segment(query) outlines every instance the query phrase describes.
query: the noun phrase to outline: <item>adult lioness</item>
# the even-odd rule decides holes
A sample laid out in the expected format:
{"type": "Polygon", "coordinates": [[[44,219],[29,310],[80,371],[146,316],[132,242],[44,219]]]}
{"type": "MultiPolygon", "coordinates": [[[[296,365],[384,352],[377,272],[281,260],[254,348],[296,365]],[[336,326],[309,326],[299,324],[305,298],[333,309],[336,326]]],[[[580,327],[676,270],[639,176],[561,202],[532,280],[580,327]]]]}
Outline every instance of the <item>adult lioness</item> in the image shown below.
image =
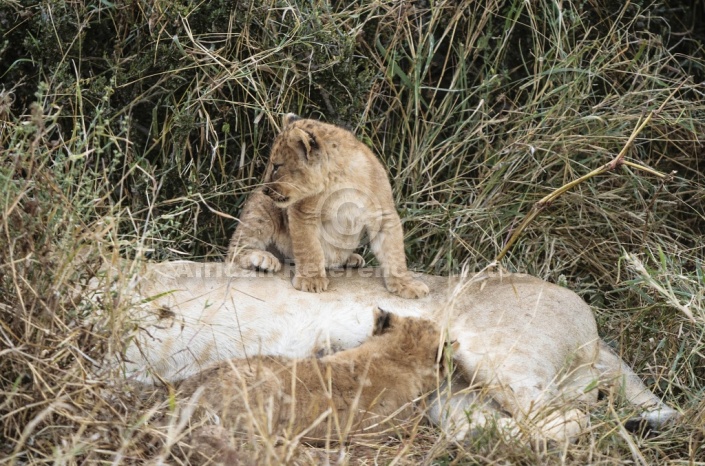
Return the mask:
{"type": "MultiPolygon", "coordinates": [[[[283,273],[265,274],[237,269],[238,275],[230,275],[227,267],[220,263],[175,262],[145,265],[130,293],[140,304],[133,310],[140,327],[126,353],[126,375],[146,382],[153,376],[175,381],[193,374],[216,360],[260,354],[306,357],[326,346],[349,348],[363,342],[373,325],[370,309],[376,306],[404,316],[427,317],[444,326],[459,345],[455,360],[463,371],[464,389],[472,385],[473,391],[458,391],[457,385],[448,405],[441,401],[429,415],[451,435],[461,438],[471,429],[464,414],[480,393],[486,394],[489,407],[495,405],[533,437],[565,440],[574,438],[587,423],[587,416],[577,406],[597,399],[597,386],[615,386],[626,395],[627,401],[643,410],[642,418],[656,426],[676,417],[679,413],[661,402],[598,336],[593,313],[583,300],[572,291],[527,275],[483,273],[469,280],[425,275],[424,280],[432,286],[430,296],[417,300],[401,299],[386,292],[378,282],[379,269],[340,270],[331,275],[331,291],[320,295],[295,292],[289,285],[290,277],[283,273]]],[[[482,425],[486,416],[494,416],[492,410],[475,414],[472,419],[482,425]]]]}
{"type": "Polygon", "coordinates": [[[336,126],[287,114],[283,120],[283,131],[274,141],[264,180],[264,187],[254,191],[243,208],[239,224],[229,246],[228,261],[238,263],[241,267],[277,271],[280,267],[279,259],[266,250],[270,246],[287,258],[294,258],[297,270],[292,283],[297,290],[323,292],[328,286],[326,267],[358,267],[364,265],[363,257],[354,253],[364,233],[369,237],[371,249],[383,268],[386,287],[391,292],[405,298],[419,298],[428,294],[428,287],[422,282],[413,278],[407,270],[401,222],[395,208],[390,184],[385,169],[371,150],[350,132],[336,126]]]}

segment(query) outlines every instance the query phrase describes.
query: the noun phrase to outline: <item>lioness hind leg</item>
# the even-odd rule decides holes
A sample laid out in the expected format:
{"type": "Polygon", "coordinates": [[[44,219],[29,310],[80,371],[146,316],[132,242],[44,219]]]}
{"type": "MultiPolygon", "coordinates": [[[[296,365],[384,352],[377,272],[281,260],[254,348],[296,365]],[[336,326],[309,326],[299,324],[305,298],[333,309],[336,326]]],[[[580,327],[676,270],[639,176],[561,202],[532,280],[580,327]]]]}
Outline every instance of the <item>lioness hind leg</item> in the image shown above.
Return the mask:
{"type": "MultiPolygon", "coordinates": [[[[575,441],[579,433],[587,426],[588,418],[578,410],[566,408],[557,384],[558,374],[552,362],[544,359],[529,359],[523,355],[531,353],[531,348],[525,348],[518,344],[511,353],[498,358],[485,358],[473,351],[461,349],[457,356],[457,361],[467,379],[476,385],[483,387],[487,397],[492,399],[506,412],[512,417],[516,424],[516,430],[505,432],[508,436],[522,439],[536,446],[551,441],[562,443],[575,441]]],[[[461,334],[455,337],[462,340],[461,334]]]]}
{"type": "Polygon", "coordinates": [[[386,288],[392,293],[404,298],[415,299],[428,295],[429,289],[425,283],[412,277],[407,268],[403,240],[403,231],[397,215],[393,215],[397,218],[383,222],[381,231],[375,232],[367,231],[371,239],[370,246],[375,256],[378,260],[383,270],[386,288]]]}
{"type": "Polygon", "coordinates": [[[429,397],[426,415],[433,424],[439,426],[443,434],[448,439],[460,443],[476,438],[487,428],[493,425],[497,427],[502,433],[517,430],[512,428],[513,420],[506,415],[493,400],[483,395],[481,389],[468,386],[468,382],[460,376],[456,376],[449,385],[445,380],[436,392],[429,397]]]}
{"type": "Polygon", "coordinates": [[[589,425],[589,416],[584,412],[577,408],[569,409],[564,411],[559,409],[551,412],[549,407],[542,412],[538,412],[536,416],[532,420],[532,424],[536,426],[537,437],[531,439],[532,444],[538,447],[547,440],[555,441],[562,444],[576,441],[578,437],[589,425]]]}
{"type": "MultiPolygon", "coordinates": [[[[439,425],[444,434],[448,439],[458,442],[466,442],[478,437],[486,428],[494,428],[507,441],[523,441],[538,449],[543,449],[548,441],[563,443],[574,441],[589,424],[589,416],[578,409],[559,410],[545,405],[536,407],[530,407],[531,411],[515,412],[516,418],[508,416],[493,399],[489,397],[490,390],[468,387],[465,381],[465,390],[459,390],[456,386],[451,394],[444,384],[437,394],[430,399],[430,406],[427,415],[434,424],[439,425]]],[[[460,385],[459,381],[454,381],[454,385],[460,385]]]]}
{"type": "Polygon", "coordinates": [[[261,189],[257,189],[250,196],[246,202],[240,217],[240,222],[230,241],[227,259],[227,263],[234,263],[243,268],[250,269],[257,268],[263,270],[275,272],[281,270],[281,264],[278,258],[266,250],[269,246],[274,244],[277,233],[286,228],[281,213],[270,198],[263,193],[261,189]]]}
{"type": "Polygon", "coordinates": [[[547,441],[553,441],[561,444],[574,442],[583,430],[588,427],[589,417],[584,413],[576,408],[564,410],[559,406],[553,405],[560,400],[552,390],[533,390],[527,387],[515,386],[496,392],[491,392],[492,396],[505,410],[509,411],[518,425],[520,437],[530,441],[533,446],[540,445],[547,441]]]}
{"type": "Polygon", "coordinates": [[[627,423],[627,427],[633,430],[656,430],[665,424],[680,418],[680,413],[664,403],[652,392],[647,388],[641,380],[625,362],[605,343],[601,341],[597,366],[601,379],[609,384],[619,392],[623,392],[628,402],[644,410],[638,419],[634,419],[627,423]]]}

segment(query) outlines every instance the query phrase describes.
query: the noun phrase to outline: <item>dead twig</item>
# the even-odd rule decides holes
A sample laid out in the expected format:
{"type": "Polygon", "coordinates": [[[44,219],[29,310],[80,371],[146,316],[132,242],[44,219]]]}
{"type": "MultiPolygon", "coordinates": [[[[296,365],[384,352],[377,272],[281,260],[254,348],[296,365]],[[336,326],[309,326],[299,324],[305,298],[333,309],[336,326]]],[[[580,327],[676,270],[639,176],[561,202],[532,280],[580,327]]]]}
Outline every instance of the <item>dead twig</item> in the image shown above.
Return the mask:
{"type": "Polygon", "coordinates": [[[531,210],[527,215],[519,226],[513,233],[503,248],[494,260],[496,264],[504,257],[514,244],[525,229],[538,215],[542,210],[566,192],[587,180],[596,176],[615,169],[622,165],[627,165],[633,168],[643,170],[662,179],[667,179],[670,175],[665,174],[644,166],[624,160],[625,155],[634,142],[636,138],[651,120],[653,116],[658,110],[651,112],[635,129],[622,149],[614,159],[585,175],[557,189],[534,204],[531,210]]]}

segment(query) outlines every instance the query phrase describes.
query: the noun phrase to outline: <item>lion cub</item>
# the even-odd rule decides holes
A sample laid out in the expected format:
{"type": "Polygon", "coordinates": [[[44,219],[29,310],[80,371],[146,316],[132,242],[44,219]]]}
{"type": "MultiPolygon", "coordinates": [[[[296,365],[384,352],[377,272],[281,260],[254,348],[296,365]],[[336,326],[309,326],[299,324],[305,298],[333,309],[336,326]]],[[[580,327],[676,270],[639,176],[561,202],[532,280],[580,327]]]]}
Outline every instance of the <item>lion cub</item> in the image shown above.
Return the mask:
{"type": "Polygon", "coordinates": [[[387,429],[392,431],[404,421],[410,421],[418,411],[412,401],[436,388],[446,362],[443,353],[438,351],[442,334],[433,323],[424,319],[398,316],[382,311],[376,311],[375,330],[372,337],[358,347],[319,358],[295,360],[277,357],[256,356],[248,360],[236,359],[222,362],[184,380],[178,390],[180,399],[188,398],[197,405],[196,413],[219,419],[220,428],[205,427],[211,432],[222,432],[216,436],[198,430],[192,437],[192,448],[197,451],[205,445],[226,445],[235,433],[252,432],[256,434],[288,434],[291,439],[299,435],[308,442],[342,441],[367,434],[378,434],[387,429]]]}
{"type": "Polygon", "coordinates": [[[352,252],[359,246],[363,233],[367,233],[372,251],[380,263],[388,291],[405,298],[419,298],[428,294],[429,290],[426,284],[411,277],[407,269],[401,222],[394,205],[391,187],[383,166],[369,148],[348,131],[332,125],[287,114],[283,120],[283,131],[274,141],[268,166],[265,173],[264,186],[253,193],[244,206],[239,225],[230,242],[228,260],[242,267],[278,271],[281,265],[277,257],[265,250],[270,246],[295,262],[294,288],[318,293],[327,289],[326,267],[360,267],[364,265],[363,257],[352,252]]]}

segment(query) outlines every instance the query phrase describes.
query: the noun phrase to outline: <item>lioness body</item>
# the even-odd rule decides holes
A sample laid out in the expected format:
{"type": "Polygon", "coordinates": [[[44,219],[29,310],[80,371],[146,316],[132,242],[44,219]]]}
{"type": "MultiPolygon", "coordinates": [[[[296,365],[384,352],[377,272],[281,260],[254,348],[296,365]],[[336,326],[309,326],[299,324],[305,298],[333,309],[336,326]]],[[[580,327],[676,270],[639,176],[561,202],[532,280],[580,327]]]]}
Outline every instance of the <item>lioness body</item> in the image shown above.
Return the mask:
{"type": "Polygon", "coordinates": [[[358,347],[319,358],[294,359],[278,357],[258,356],[247,359],[232,359],[218,363],[184,380],[178,390],[180,400],[192,400],[211,418],[217,415],[218,423],[230,433],[254,431],[295,438],[300,435],[309,443],[323,443],[327,440],[344,442],[352,438],[396,431],[400,425],[419,417],[420,412],[412,402],[436,388],[439,375],[438,350],[441,339],[440,330],[428,320],[383,313],[384,327],[358,347]]]}
{"type": "Polygon", "coordinates": [[[387,290],[404,298],[418,298],[428,294],[428,288],[423,282],[413,279],[407,270],[401,222],[395,208],[391,187],[383,166],[369,148],[348,131],[335,126],[289,114],[284,119],[284,130],[274,141],[263,187],[254,191],[243,208],[238,227],[231,240],[227,259],[245,268],[279,271],[281,265],[278,258],[266,249],[271,248],[285,257],[294,259],[297,268],[292,284],[299,290],[317,292],[326,290],[329,282],[325,268],[363,266],[365,260],[354,252],[366,232],[371,249],[382,266],[387,290]]]}
{"type": "Polygon", "coordinates": [[[585,302],[572,291],[523,274],[483,274],[464,284],[458,279],[425,275],[424,280],[431,285],[431,295],[419,300],[401,299],[386,292],[379,284],[375,269],[337,271],[328,293],[318,295],[298,293],[288,285],[289,276],[242,271],[241,276],[230,276],[224,264],[173,263],[147,264],[136,287],[137,297],[154,297],[135,311],[141,330],[127,350],[128,375],[148,382],[149,372],[171,381],[191,375],[210,363],[222,359],[262,354],[307,357],[324,347],[349,348],[365,340],[373,324],[369,310],[376,306],[400,315],[426,317],[447,328],[459,345],[456,360],[463,371],[465,388],[471,383],[477,391],[457,393],[447,406],[438,404],[430,416],[460,438],[469,431],[464,412],[479,390],[516,421],[530,424],[538,436],[559,439],[573,438],[585,424],[586,415],[576,409],[557,411],[545,418],[539,415],[548,407],[596,400],[598,385],[615,384],[629,401],[644,410],[645,419],[658,423],[674,417],[678,414],[659,400],[599,338],[593,314],[585,302]]]}

